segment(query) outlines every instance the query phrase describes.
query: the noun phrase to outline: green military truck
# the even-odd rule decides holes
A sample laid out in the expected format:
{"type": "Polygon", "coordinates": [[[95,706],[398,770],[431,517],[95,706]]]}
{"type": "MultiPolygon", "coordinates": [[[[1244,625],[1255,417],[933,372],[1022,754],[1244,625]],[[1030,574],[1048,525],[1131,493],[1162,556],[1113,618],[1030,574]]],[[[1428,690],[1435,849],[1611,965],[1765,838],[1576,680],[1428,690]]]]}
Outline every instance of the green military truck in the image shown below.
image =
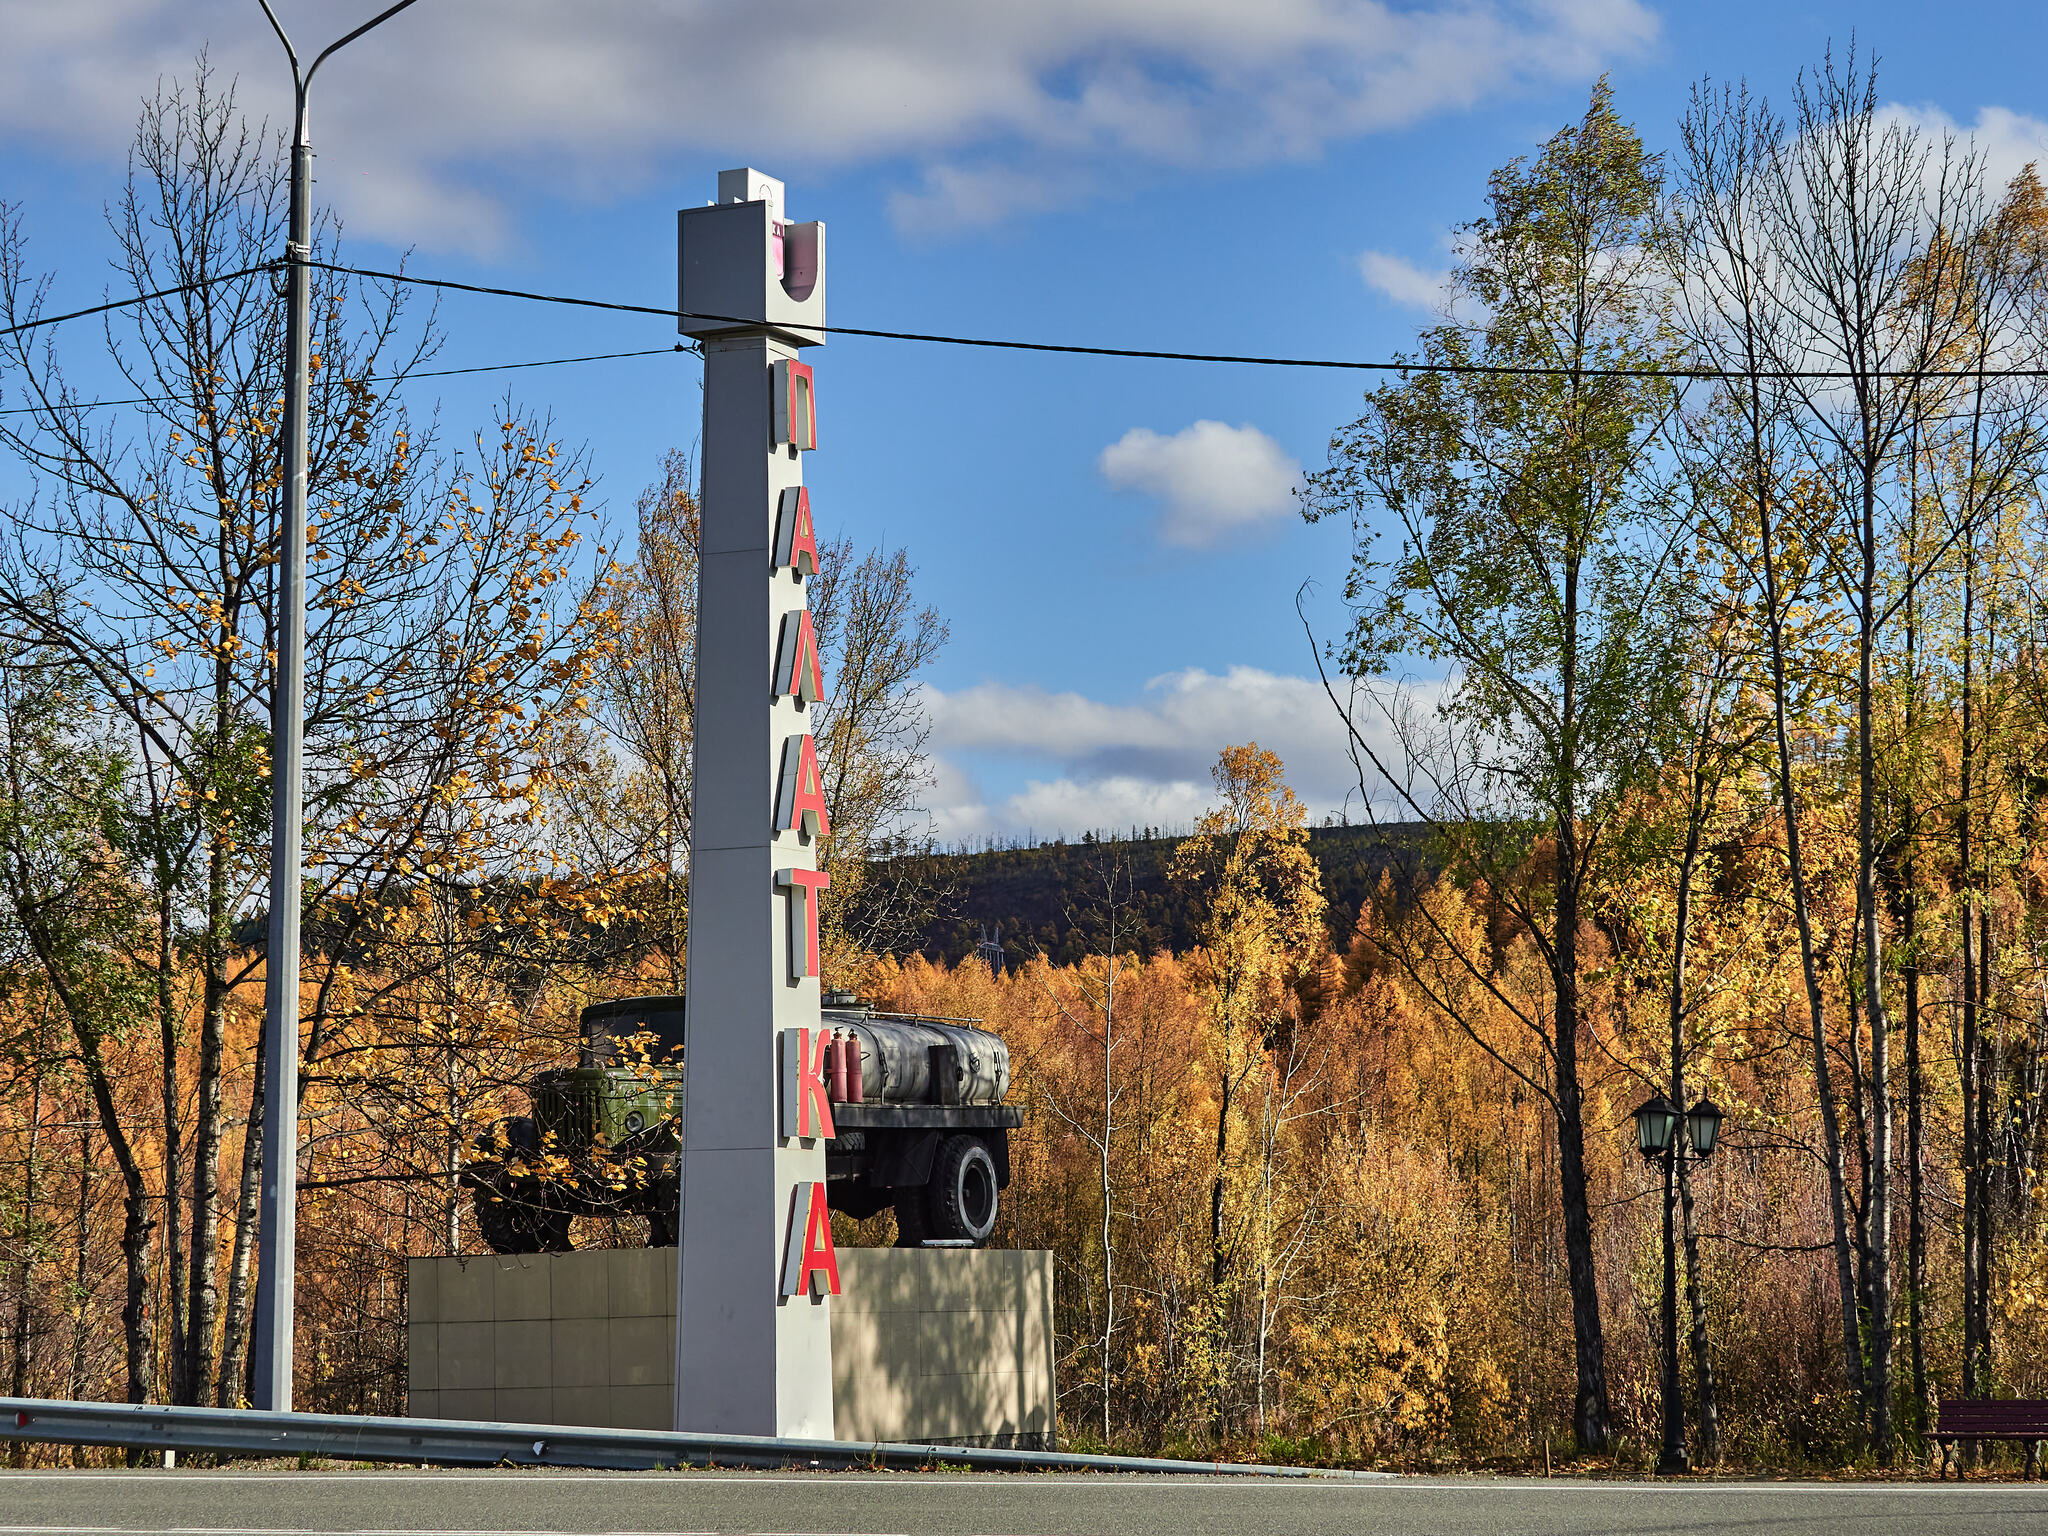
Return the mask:
{"type": "MultiPolygon", "coordinates": [[[[989,1238],[1010,1176],[1008,1132],[1021,1125],[1021,1113],[1004,1103],[1010,1081],[1009,1051],[1000,1038],[971,1021],[881,1013],[845,992],[827,992],[821,1017],[831,1040],[828,1084],[836,1135],[825,1143],[830,1206],[862,1221],[893,1209],[899,1246],[979,1246],[989,1238]]],[[[592,1005],[582,1011],[577,1066],[538,1074],[529,1088],[533,1114],[499,1121],[476,1140],[476,1156],[463,1173],[484,1241],[500,1254],[569,1250],[570,1222],[577,1216],[645,1216],[651,1246],[674,1245],[679,1204],[678,1164],[683,1096],[684,999],[655,995],[592,1005]]]]}

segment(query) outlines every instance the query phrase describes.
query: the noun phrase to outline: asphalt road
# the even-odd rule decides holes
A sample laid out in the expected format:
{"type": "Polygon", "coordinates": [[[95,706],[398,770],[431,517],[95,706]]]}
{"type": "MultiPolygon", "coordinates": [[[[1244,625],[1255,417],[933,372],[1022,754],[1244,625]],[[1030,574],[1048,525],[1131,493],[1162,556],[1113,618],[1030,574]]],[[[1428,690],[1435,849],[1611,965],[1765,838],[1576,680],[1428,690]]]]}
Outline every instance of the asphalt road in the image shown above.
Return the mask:
{"type": "Polygon", "coordinates": [[[1803,1536],[1806,1532],[1900,1533],[1904,1536],[1972,1536],[2048,1530],[2048,1484],[1665,1484],[1420,1478],[1365,1482],[1029,1475],[935,1476],[899,1474],[444,1472],[401,1470],[287,1473],[182,1471],[0,1473],[0,1536],[145,1531],[300,1536],[316,1533],[902,1533],[906,1536],[1201,1536],[1205,1533],[1342,1536],[1579,1536],[1583,1533],[1728,1533],[1732,1536],[1803,1536]]]}

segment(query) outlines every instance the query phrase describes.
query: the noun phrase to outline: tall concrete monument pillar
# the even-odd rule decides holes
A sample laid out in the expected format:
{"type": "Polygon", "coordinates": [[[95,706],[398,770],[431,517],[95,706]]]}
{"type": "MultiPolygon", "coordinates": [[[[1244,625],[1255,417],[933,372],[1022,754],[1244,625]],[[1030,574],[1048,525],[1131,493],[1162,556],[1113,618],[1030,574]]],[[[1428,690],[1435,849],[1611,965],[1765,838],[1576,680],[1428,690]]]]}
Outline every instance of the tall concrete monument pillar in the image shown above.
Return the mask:
{"type": "Polygon", "coordinates": [[[830,1107],[823,1089],[818,941],[818,836],[826,831],[809,711],[825,689],[805,586],[818,560],[802,466],[817,437],[812,375],[799,350],[823,343],[824,279],[824,226],[785,220],[782,183],[746,168],[719,173],[716,203],[679,214],[680,329],[704,347],[702,490],[678,1296],[675,1425],[685,1431],[828,1438],[834,1434],[830,1318],[838,1274],[824,1198],[830,1107]]]}

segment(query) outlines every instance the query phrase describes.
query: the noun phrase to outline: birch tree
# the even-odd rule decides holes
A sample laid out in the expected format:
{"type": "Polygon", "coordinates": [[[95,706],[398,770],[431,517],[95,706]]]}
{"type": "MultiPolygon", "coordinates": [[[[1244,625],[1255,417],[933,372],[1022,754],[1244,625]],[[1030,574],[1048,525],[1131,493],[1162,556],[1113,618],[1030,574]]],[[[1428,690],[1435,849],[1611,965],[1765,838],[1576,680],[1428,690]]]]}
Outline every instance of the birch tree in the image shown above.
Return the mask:
{"type": "Polygon", "coordinates": [[[1576,1443],[1588,1452],[1606,1449],[1612,1428],[1586,1161],[1580,1051],[1591,1023],[1581,997],[1581,938],[1612,807],[1655,769],[1672,714],[1677,671],[1661,609],[1660,531],[1667,526],[1667,485],[1654,452],[1675,398],[1660,370],[1677,355],[1658,255],[1662,166],[1620,118],[1602,81],[1582,119],[1491,178],[1487,215],[1464,227],[1464,260],[1452,277],[1458,303],[1478,314],[1424,332],[1416,359],[1432,366],[1368,395],[1366,415],[1332,439],[1329,467],[1310,478],[1308,517],[1348,516],[1357,548],[1346,590],[1354,620],[1338,660],[1359,683],[1345,710],[1365,801],[1431,824],[1446,862],[1466,880],[1481,880],[1536,942],[1551,985],[1547,1000],[1515,999],[1494,982],[1490,955],[1463,955],[1540,1046],[1549,1079],[1526,1078],[1554,1115],[1574,1326],[1576,1443]],[[1443,670],[1426,692],[1396,679],[1394,667],[1411,659],[1443,670]]]}

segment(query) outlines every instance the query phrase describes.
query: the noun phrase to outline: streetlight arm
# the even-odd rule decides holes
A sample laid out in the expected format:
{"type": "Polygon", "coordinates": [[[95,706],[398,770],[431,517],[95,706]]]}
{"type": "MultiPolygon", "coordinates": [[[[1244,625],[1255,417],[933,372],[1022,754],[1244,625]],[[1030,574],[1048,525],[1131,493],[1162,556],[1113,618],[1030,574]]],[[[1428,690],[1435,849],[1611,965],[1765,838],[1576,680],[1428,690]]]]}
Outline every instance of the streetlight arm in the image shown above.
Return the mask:
{"type": "Polygon", "coordinates": [[[288,36],[271,7],[270,0],[257,0],[284,48],[293,71],[296,95],[303,92],[304,80],[301,75],[298,56],[288,36]]]}
{"type": "MultiPolygon", "coordinates": [[[[325,48],[315,59],[305,78],[308,87],[313,75],[327,58],[347,44],[413,4],[416,0],[400,0],[325,48]]],[[[261,0],[267,13],[269,9],[268,0],[261,0]]]]}
{"type": "Polygon", "coordinates": [[[293,44],[275,13],[269,0],[257,0],[284,48],[293,71],[296,95],[303,97],[320,65],[335,52],[416,2],[416,0],[400,0],[329,45],[316,56],[310,68],[301,73],[299,57],[293,44]]]}

